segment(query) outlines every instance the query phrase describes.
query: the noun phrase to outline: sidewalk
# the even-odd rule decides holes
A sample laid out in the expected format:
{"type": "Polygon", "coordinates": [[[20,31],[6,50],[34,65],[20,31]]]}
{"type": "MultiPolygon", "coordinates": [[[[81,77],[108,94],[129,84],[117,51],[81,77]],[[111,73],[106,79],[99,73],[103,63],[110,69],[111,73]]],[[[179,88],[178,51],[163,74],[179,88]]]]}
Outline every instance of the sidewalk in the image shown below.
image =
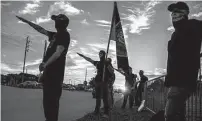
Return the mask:
{"type": "Polygon", "coordinates": [[[128,108],[128,107],[127,105],[125,110],[124,108],[124,110],[120,108],[123,101],[123,99],[118,100],[115,104],[115,107],[113,109],[109,118],[110,119],[105,119],[100,116],[101,115],[97,116],[96,116],[91,113],[89,113],[83,116],[83,117],[73,121],[149,121],[150,117],[151,119],[152,113],[146,110],[144,110],[141,112],[137,112],[137,107],[134,107],[132,110],[128,108]]]}

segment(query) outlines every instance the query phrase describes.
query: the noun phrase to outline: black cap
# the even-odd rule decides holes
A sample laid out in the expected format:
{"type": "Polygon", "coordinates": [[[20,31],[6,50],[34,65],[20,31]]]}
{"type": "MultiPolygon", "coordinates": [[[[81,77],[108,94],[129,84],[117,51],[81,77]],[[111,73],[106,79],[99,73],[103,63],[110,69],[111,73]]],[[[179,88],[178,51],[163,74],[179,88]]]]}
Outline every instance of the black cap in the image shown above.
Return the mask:
{"type": "Polygon", "coordinates": [[[66,15],[62,14],[58,14],[60,15],[52,15],[51,18],[52,20],[57,21],[64,21],[65,23],[69,23],[69,19],[66,15]]]}
{"type": "Polygon", "coordinates": [[[142,70],[140,70],[139,73],[144,73],[144,71],[142,70]]]}
{"type": "Polygon", "coordinates": [[[168,7],[168,11],[173,12],[173,10],[177,9],[182,10],[187,10],[189,14],[189,9],[188,5],[184,2],[178,2],[176,3],[170,4],[168,7]]]}
{"type": "Polygon", "coordinates": [[[100,53],[106,54],[105,53],[105,51],[104,50],[100,50],[99,54],[100,53]]]}

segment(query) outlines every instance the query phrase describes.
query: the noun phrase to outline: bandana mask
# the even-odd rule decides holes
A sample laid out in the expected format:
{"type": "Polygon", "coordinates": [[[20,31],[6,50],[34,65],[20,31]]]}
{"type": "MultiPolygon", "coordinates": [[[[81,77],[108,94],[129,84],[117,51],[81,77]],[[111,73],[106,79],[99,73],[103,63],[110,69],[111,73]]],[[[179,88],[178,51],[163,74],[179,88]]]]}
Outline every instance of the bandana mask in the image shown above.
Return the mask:
{"type": "Polygon", "coordinates": [[[185,16],[188,16],[188,12],[185,10],[181,10],[177,9],[173,11],[171,15],[172,19],[173,22],[177,22],[185,18],[185,16]]]}

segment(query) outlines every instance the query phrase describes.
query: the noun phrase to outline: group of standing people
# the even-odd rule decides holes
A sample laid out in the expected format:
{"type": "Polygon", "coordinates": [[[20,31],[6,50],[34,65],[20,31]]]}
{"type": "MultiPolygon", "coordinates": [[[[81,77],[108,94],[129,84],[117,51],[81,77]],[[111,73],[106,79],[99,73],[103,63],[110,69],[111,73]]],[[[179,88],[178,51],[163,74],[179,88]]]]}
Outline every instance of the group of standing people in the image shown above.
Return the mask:
{"type": "MultiPolygon", "coordinates": [[[[198,20],[193,19],[189,20],[188,17],[189,12],[189,8],[187,4],[183,2],[178,2],[168,6],[168,10],[171,12],[172,22],[175,30],[172,35],[171,39],[168,43],[168,53],[167,70],[167,74],[165,82],[165,86],[169,88],[167,101],[165,109],[165,121],[185,121],[185,117],[184,114],[185,108],[184,104],[190,95],[196,88],[196,82],[199,68],[200,64],[200,54],[202,34],[202,22],[198,20]]],[[[69,47],[70,39],[70,35],[66,28],[69,24],[69,18],[63,14],[58,15],[52,15],[51,19],[55,21],[55,27],[58,32],[53,32],[46,30],[40,26],[33,23],[21,17],[15,16],[22,21],[28,24],[36,30],[41,33],[47,36],[49,39],[50,44],[49,45],[42,63],[39,65],[39,70],[44,72],[40,78],[43,84],[43,104],[46,121],[58,121],[59,101],[62,91],[62,85],[64,77],[65,64],[66,60],[66,55],[69,47]]],[[[91,63],[96,66],[97,70],[97,74],[95,78],[96,83],[95,87],[96,91],[96,99],[95,114],[98,114],[101,104],[101,98],[103,98],[104,106],[104,116],[108,116],[110,107],[108,101],[109,94],[108,92],[112,89],[115,78],[114,69],[111,63],[111,59],[105,60],[105,54],[104,50],[99,52],[100,61],[95,61],[85,56],[80,54],[82,56],[91,63]]],[[[136,81],[137,75],[132,74],[132,67],[128,74],[119,70],[125,77],[126,81],[125,85],[127,89],[132,90],[136,88],[136,81]]],[[[144,83],[149,79],[143,75],[143,71],[140,71],[141,80],[138,87],[135,98],[136,105],[139,106],[141,101],[143,88],[144,83]]],[[[130,93],[125,93],[122,108],[125,108],[128,96],[129,98],[129,107],[132,108],[134,99],[130,93]]]]}
{"type": "Polygon", "coordinates": [[[128,97],[129,99],[129,108],[132,109],[134,105],[134,99],[135,101],[135,106],[140,106],[143,100],[142,99],[142,95],[144,91],[144,85],[147,80],[148,82],[148,76],[147,78],[144,74],[144,71],[142,70],[139,71],[140,80],[141,81],[137,82],[137,74],[133,74],[132,69],[133,68],[129,67],[129,72],[128,74],[121,69],[115,69],[119,72],[125,76],[125,87],[124,98],[123,103],[121,107],[123,109],[125,109],[125,107],[127,103],[128,97]]]}
{"type": "Polygon", "coordinates": [[[125,85],[124,98],[123,103],[121,108],[124,110],[129,96],[129,107],[131,110],[134,105],[134,97],[135,99],[135,105],[139,107],[142,101],[142,93],[144,90],[144,83],[149,79],[144,75],[144,71],[142,70],[139,71],[140,78],[140,82],[139,83],[135,82],[137,81],[137,75],[135,74],[133,74],[132,69],[133,68],[129,67],[129,73],[125,72],[120,68],[121,69],[116,69],[112,66],[111,61],[112,61],[111,58],[107,58],[105,61],[105,51],[101,50],[99,53],[100,61],[95,61],[90,58],[83,55],[84,54],[76,53],[85,59],[90,62],[95,66],[96,66],[97,71],[97,75],[96,75],[94,80],[95,90],[96,100],[96,104],[94,112],[95,114],[99,114],[100,110],[101,103],[101,99],[103,98],[104,110],[104,117],[108,117],[109,115],[109,110],[112,109],[114,103],[113,92],[113,85],[115,80],[115,76],[114,69],[125,76],[125,85]],[[105,63],[105,67],[104,66],[105,63]]]}

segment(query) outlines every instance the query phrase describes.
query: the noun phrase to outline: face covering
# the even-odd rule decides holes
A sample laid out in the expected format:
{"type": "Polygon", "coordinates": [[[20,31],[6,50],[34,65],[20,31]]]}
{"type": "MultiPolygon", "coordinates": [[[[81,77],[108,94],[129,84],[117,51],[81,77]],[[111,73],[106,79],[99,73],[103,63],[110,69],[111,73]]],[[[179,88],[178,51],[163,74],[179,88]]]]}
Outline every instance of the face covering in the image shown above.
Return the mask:
{"type": "Polygon", "coordinates": [[[184,27],[185,23],[188,19],[188,12],[183,10],[176,10],[178,11],[173,11],[172,15],[171,13],[172,21],[173,25],[175,29],[180,29],[184,27]]]}

